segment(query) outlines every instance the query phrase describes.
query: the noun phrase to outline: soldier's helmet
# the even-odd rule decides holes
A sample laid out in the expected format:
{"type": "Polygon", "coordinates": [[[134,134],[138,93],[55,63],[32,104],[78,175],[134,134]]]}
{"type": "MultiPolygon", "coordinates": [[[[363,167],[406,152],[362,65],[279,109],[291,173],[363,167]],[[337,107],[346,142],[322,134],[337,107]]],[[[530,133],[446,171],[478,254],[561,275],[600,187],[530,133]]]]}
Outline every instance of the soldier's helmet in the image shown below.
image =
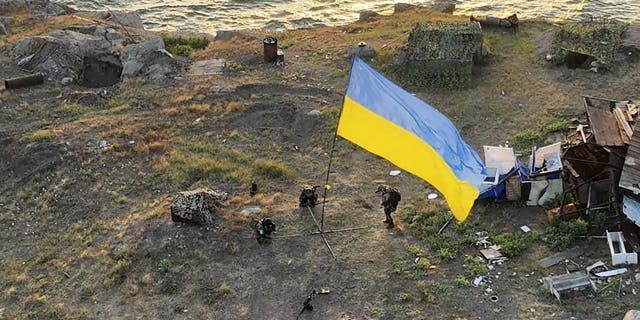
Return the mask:
{"type": "Polygon", "coordinates": [[[383,193],[388,190],[389,187],[388,186],[383,184],[379,184],[375,192],[376,194],[383,193]]]}

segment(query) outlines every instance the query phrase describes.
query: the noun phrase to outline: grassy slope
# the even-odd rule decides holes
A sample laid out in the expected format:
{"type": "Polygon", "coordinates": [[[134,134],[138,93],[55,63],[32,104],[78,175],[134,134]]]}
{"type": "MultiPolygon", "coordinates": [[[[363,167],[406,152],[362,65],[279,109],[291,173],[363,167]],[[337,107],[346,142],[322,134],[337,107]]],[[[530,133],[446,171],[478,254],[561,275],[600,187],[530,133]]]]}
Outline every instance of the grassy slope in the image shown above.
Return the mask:
{"type": "MultiPolygon", "coordinates": [[[[413,177],[388,178],[391,165],[339,140],[326,219],[332,228],[372,224],[370,232],[331,235],[329,239],[341,261],[333,263],[318,238],[300,237],[277,240],[269,247],[258,247],[250,232],[251,219],[239,213],[241,206],[257,204],[263,206],[263,214],[275,217],[282,235],[314,230],[310,218],[300,218],[296,204],[299,184],[321,182],[349,64],[345,47],[364,40],[380,50],[374,65],[394,77],[389,64],[393,48],[402,45],[415,21],[463,18],[416,11],[343,27],[293,31],[275,34],[286,50],[288,66],[279,70],[260,64],[262,31],[248,32],[251,36],[213,44],[192,56],[197,59],[227,58],[233,71],[225,76],[199,77],[171,87],[156,87],[126,80],[108,103],[100,106],[74,106],[55,99],[61,90],[52,84],[24,91],[0,92],[0,168],[6,180],[0,185],[0,260],[0,317],[14,318],[211,318],[280,319],[295,314],[311,287],[330,286],[332,294],[318,297],[312,318],[439,318],[546,319],[550,317],[614,317],[631,307],[635,299],[602,296],[594,304],[571,300],[559,306],[538,288],[535,279],[542,274],[532,261],[548,253],[537,243],[522,256],[497,269],[504,275],[492,287],[501,302],[489,304],[483,288],[457,287],[456,276],[471,278],[464,269],[465,254],[478,255],[476,250],[466,246],[449,261],[440,261],[436,252],[424,252],[431,263],[414,266],[415,255],[406,248],[425,245],[415,241],[404,223],[391,233],[382,228],[372,192],[375,181],[388,180],[404,191],[402,211],[432,212],[444,203],[425,204],[419,195],[430,189],[413,177]],[[195,228],[171,224],[168,212],[172,193],[196,186],[213,186],[230,192],[234,197],[221,213],[223,228],[195,228]],[[247,197],[248,183],[256,180],[264,193],[255,198],[247,197]],[[103,139],[110,143],[104,151],[87,145],[103,139]],[[305,115],[314,108],[323,111],[319,117],[305,115]],[[231,89],[230,93],[217,93],[216,85],[231,89]]],[[[485,38],[495,56],[487,66],[478,68],[475,88],[455,92],[410,88],[450,117],[474,147],[505,142],[524,129],[542,131],[546,124],[557,121],[549,110],[559,109],[580,112],[580,93],[624,99],[638,94],[638,66],[626,67],[607,75],[550,68],[533,57],[534,38],[550,26],[542,23],[525,23],[517,34],[487,29],[485,38]]],[[[540,210],[507,205],[478,205],[471,222],[471,230],[488,230],[493,234],[512,230],[525,223],[540,231],[545,224],[540,210]]],[[[603,243],[582,243],[586,259],[605,257],[603,243]]],[[[23,33],[13,37],[43,33],[73,20],[33,29],[26,18],[23,33]]],[[[0,62],[6,74],[19,74],[4,56],[0,62]]]]}

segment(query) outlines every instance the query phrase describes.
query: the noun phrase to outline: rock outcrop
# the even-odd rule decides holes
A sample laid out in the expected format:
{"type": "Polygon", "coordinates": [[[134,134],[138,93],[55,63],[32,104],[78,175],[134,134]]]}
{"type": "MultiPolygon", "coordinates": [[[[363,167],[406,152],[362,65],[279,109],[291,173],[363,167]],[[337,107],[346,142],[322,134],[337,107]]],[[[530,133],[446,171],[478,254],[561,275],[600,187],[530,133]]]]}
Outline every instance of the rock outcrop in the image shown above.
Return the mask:
{"type": "Polygon", "coordinates": [[[75,83],[88,87],[105,87],[114,85],[124,77],[142,77],[153,82],[161,82],[178,77],[184,73],[184,67],[168,52],[164,48],[164,44],[161,37],[155,37],[150,40],[137,44],[127,44],[128,39],[115,29],[103,26],[88,25],[70,27],[64,30],[58,30],[47,36],[28,37],[20,40],[13,47],[13,54],[17,59],[17,63],[23,68],[36,72],[42,72],[50,79],[57,82],[68,84],[75,83]]]}
{"type": "Polygon", "coordinates": [[[143,77],[155,82],[160,82],[180,76],[185,71],[181,65],[165,48],[162,38],[158,37],[152,39],[142,43],[130,45],[124,48],[122,55],[122,64],[123,66],[122,77],[143,77]]]}
{"type": "Polygon", "coordinates": [[[224,192],[215,191],[207,188],[203,188],[190,191],[180,192],[176,195],[171,207],[171,214],[173,222],[186,222],[201,225],[210,225],[214,224],[216,219],[214,216],[218,207],[222,204],[222,202],[228,199],[228,194],[224,192]]]}

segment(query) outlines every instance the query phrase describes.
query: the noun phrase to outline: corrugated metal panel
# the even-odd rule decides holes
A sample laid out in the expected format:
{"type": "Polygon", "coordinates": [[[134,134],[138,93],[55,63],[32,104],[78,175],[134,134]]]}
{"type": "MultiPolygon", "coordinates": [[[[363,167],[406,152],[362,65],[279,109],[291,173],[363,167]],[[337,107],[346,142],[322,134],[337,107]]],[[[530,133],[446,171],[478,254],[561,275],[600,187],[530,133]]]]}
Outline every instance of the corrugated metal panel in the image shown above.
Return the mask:
{"type": "MultiPolygon", "coordinates": [[[[630,143],[628,147],[624,164],[619,184],[619,187],[626,189],[636,194],[640,194],[640,134],[633,133],[630,143]]],[[[636,125],[633,131],[640,130],[640,127],[636,125]]]]}
{"type": "Polygon", "coordinates": [[[640,203],[629,197],[625,195],[623,197],[623,213],[632,221],[637,225],[640,226],[640,203]]]}

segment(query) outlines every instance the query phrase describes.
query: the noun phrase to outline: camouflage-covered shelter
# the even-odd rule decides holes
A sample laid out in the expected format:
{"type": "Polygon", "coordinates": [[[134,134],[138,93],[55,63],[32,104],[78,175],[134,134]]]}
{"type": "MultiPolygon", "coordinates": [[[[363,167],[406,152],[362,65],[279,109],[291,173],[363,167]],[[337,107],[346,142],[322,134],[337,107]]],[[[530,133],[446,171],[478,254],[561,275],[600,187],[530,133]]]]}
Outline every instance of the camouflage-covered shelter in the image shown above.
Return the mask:
{"type": "Polygon", "coordinates": [[[604,21],[582,22],[569,23],[559,28],[554,32],[552,42],[552,61],[556,64],[565,64],[571,68],[590,68],[594,67],[605,68],[609,68],[614,63],[616,54],[623,44],[623,34],[627,26],[626,24],[611,20],[604,21]]]}
{"type": "Polygon", "coordinates": [[[476,54],[481,52],[483,43],[482,30],[479,22],[457,23],[434,22],[436,23],[418,23],[411,32],[406,46],[398,50],[394,59],[395,63],[399,68],[403,78],[409,85],[456,88],[465,88],[471,86],[473,59],[476,54]]]}

